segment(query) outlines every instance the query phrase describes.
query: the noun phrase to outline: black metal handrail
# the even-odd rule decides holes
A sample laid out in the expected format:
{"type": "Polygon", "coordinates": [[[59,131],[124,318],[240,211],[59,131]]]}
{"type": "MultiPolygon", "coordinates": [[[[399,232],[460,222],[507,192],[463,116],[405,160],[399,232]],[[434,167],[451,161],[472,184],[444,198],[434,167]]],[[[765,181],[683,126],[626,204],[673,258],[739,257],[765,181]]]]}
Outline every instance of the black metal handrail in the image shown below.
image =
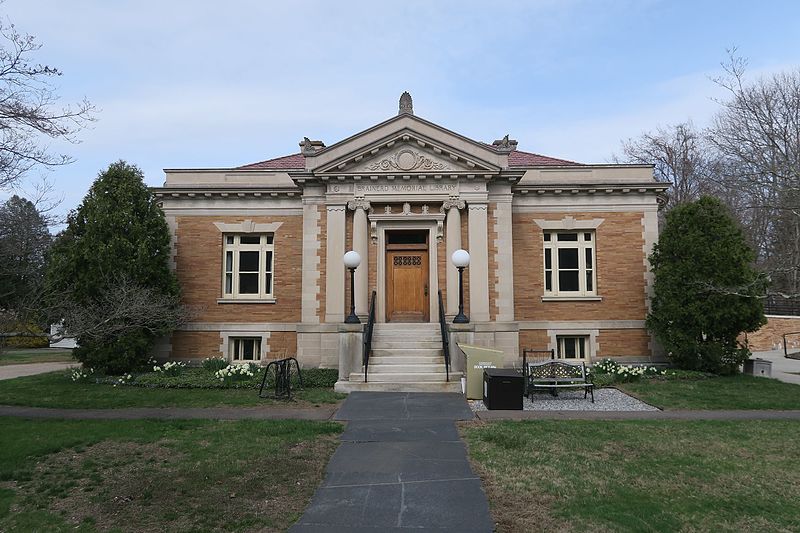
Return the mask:
{"type": "Polygon", "coordinates": [[[446,322],[441,290],[438,291],[439,320],[442,343],[446,373],[446,381],[449,381],[450,360],[449,339],[448,326],[446,322]]]}
{"type": "Polygon", "coordinates": [[[372,337],[375,320],[375,313],[376,291],[372,291],[371,297],[371,301],[369,309],[369,314],[367,322],[364,327],[363,338],[363,347],[362,362],[364,369],[364,382],[367,382],[368,378],[368,368],[372,345],[372,337]]]}

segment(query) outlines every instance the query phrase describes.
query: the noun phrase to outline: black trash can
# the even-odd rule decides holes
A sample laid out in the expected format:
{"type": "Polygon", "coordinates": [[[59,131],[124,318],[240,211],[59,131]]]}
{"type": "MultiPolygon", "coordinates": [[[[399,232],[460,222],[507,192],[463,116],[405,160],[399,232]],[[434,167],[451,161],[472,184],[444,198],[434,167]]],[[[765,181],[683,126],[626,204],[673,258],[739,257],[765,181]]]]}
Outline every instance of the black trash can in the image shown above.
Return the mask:
{"type": "Polygon", "coordinates": [[[484,372],[483,402],[488,410],[523,410],[523,396],[524,382],[523,377],[520,373],[513,369],[508,369],[486,368],[484,372]]]}

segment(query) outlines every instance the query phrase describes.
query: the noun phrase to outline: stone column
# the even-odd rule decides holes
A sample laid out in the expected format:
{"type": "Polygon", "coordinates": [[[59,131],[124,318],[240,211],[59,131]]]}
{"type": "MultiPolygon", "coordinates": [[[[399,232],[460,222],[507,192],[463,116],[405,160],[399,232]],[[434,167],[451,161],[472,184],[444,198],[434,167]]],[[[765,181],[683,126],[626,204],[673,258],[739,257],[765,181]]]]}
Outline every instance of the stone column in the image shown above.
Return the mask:
{"type": "Polygon", "coordinates": [[[354,211],[353,230],[353,250],[357,252],[361,257],[361,263],[355,272],[355,304],[356,314],[364,318],[368,313],[369,284],[368,286],[369,262],[369,230],[368,226],[367,213],[370,207],[370,202],[362,198],[357,198],[348,202],[348,208],[354,211]]]}
{"type": "Polygon", "coordinates": [[[345,276],[345,269],[343,258],[345,251],[345,215],[346,205],[327,205],[327,241],[326,264],[326,304],[325,321],[335,323],[344,322],[345,276]]]}
{"type": "Polygon", "coordinates": [[[458,312],[458,270],[452,263],[451,258],[453,253],[462,247],[461,238],[461,224],[460,209],[464,209],[465,205],[464,201],[454,197],[442,203],[441,212],[446,214],[446,307],[448,315],[455,316],[458,312]]]}
{"type": "Polygon", "coordinates": [[[468,233],[470,260],[470,264],[468,268],[470,285],[470,311],[469,315],[471,321],[483,322],[489,320],[488,260],[488,232],[487,203],[474,203],[470,202],[468,207],[469,211],[468,224],[468,233]]]}

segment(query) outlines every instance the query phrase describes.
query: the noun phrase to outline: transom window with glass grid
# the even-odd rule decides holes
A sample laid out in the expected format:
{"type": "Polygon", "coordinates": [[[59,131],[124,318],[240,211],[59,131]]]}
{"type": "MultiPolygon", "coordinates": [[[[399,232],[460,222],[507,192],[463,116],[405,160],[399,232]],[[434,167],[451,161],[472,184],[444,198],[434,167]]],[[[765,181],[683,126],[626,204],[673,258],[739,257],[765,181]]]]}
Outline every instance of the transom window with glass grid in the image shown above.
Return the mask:
{"type": "Polygon", "coordinates": [[[544,233],[544,258],[545,294],[556,296],[584,296],[596,294],[596,277],[594,240],[594,232],[585,231],[575,232],[552,231],[544,233]]]}
{"type": "Polygon", "coordinates": [[[230,359],[234,362],[246,362],[259,361],[261,358],[261,337],[239,337],[230,339],[230,359]]]}
{"type": "Polygon", "coordinates": [[[566,359],[583,359],[587,358],[587,352],[588,336],[557,336],[557,343],[558,349],[557,353],[559,358],[566,359]]]}
{"type": "Polygon", "coordinates": [[[229,234],[224,236],[223,277],[223,293],[226,298],[257,299],[272,298],[273,292],[274,234],[229,234]]]}

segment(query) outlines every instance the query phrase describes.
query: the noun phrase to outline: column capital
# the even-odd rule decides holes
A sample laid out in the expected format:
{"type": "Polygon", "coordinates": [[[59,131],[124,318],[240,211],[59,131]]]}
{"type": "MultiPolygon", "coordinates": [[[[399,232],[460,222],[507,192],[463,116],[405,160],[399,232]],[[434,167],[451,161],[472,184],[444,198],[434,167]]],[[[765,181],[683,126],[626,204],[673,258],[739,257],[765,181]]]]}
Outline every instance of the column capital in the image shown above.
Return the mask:
{"type": "Polygon", "coordinates": [[[365,211],[369,210],[371,206],[370,201],[369,201],[362,197],[363,198],[355,198],[352,200],[348,201],[347,205],[348,209],[355,211],[358,209],[361,209],[365,211]]]}
{"type": "Polygon", "coordinates": [[[460,210],[464,209],[466,205],[465,201],[458,198],[459,197],[456,197],[443,201],[440,211],[446,214],[448,210],[454,208],[460,210]]]}

